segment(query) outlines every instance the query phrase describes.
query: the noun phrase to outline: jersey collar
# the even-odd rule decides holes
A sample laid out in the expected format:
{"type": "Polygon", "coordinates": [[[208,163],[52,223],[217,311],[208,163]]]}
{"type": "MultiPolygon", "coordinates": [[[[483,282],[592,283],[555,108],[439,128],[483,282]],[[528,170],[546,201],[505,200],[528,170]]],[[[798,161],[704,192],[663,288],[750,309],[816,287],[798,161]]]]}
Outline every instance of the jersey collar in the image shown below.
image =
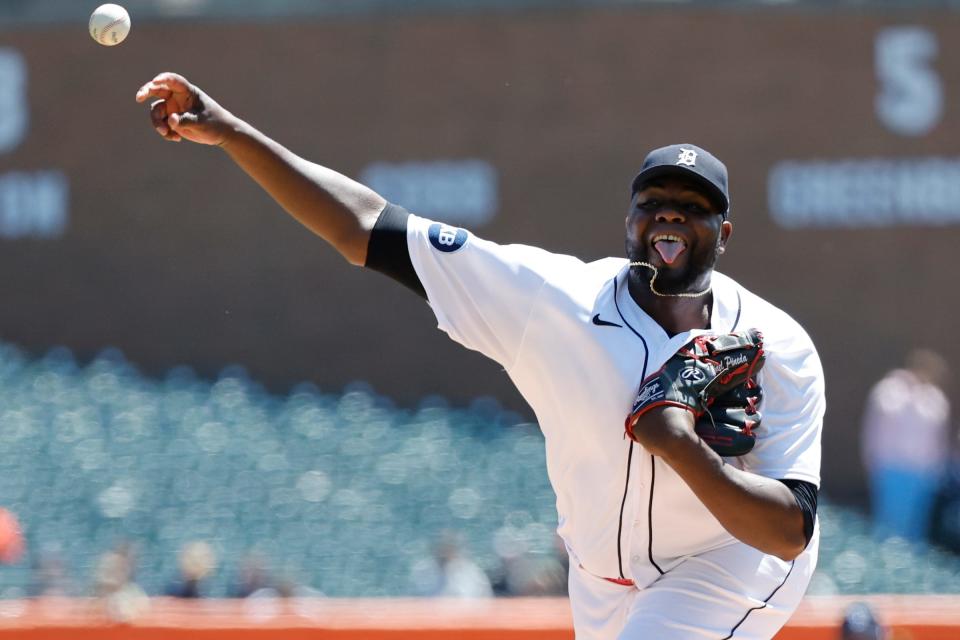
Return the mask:
{"type": "MultiPolygon", "coordinates": [[[[715,270],[710,281],[713,292],[713,303],[711,313],[711,330],[720,333],[732,332],[738,329],[742,310],[742,299],[739,285],[730,278],[715,270]]],[[[653,330],[660,332],[666,338],[666,331],[642,309],[630,296],[627,285],[627,277],[630,266],[627,262],[615,276],[616,306],[621,318],[634,333],[643,333],[653,330]]]]}

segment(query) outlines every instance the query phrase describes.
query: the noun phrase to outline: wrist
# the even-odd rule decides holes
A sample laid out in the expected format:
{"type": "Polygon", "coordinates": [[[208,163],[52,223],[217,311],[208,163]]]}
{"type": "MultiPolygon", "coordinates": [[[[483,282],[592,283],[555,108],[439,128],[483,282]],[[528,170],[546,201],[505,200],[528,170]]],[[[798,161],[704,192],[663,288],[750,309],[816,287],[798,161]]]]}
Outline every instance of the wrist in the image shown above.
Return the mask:
{"type": "Polygon", "coordinates": [[[223,118],[221,139],[215,145],[227,151],[237,139],[245,134],[246,124],[238,118],[227,112],[223,118]]]}
{"type": "Polygon", "coordinates": [[[695,417],[691,410],[677,406],[665,405],[653,408],[641,415],[632,429],[633,438],[652,454],[661,457],[668,458],[676,452],[679,448],[696,442],[697,437],[694,431],[695,417]]]}

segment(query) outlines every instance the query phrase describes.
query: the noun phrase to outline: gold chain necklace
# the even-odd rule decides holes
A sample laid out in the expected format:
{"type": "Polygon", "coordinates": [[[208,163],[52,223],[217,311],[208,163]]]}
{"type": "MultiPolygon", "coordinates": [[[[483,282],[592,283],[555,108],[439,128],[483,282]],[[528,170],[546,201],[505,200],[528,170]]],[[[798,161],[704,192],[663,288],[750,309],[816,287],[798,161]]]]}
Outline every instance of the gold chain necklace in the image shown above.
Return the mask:
{"type": "Polygon", "coordinates": [[[654,283],[658,274],[658,268],[651,264],[650,263],[638,261],[629,263],[629,267],[640,266],[646,267],[654,271],[649,283],[650,289],[655,295],[662,297],[698,298],[710,292],[712,287],[708,287],[702,291],[694,293],[682,293],[672,294],[662,293],[656,290],[654,283]]]}

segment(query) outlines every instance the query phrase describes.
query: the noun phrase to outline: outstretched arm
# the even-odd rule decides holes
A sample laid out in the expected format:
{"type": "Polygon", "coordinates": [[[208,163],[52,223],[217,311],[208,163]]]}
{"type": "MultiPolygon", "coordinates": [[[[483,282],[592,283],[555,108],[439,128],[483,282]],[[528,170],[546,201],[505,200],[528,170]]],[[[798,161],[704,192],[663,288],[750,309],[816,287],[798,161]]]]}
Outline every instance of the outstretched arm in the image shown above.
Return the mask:
{"type": "Polygon", "coordinates": [[[155,130],[166,140],[178,142],[183,139],[202,144],[219,146],[251,177],[291,215],[330,244],[352,264],[363,265],[366,259],[367,247],[371,231],[386,202],[379,194],[340,173],[301,158],[222,107],[200,89],[178,74],[162,73],[139,89],[135,97],[138,102],[151,101],[150,117],[155,130]]]}

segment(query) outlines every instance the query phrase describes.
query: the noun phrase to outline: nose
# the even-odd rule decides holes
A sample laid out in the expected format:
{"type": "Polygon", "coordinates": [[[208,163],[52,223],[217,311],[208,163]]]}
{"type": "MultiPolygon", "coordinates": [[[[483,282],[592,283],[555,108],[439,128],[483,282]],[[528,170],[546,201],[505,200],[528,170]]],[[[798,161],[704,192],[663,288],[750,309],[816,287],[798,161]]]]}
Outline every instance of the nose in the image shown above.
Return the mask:
{"type": "Polygon", "coordinates": [[[677,210],[677,208],[673,206],[665,206],[657,212],[656,220],[659,222],[670,223],[682,223],[686,220],[681,212],[677,210]]]}

